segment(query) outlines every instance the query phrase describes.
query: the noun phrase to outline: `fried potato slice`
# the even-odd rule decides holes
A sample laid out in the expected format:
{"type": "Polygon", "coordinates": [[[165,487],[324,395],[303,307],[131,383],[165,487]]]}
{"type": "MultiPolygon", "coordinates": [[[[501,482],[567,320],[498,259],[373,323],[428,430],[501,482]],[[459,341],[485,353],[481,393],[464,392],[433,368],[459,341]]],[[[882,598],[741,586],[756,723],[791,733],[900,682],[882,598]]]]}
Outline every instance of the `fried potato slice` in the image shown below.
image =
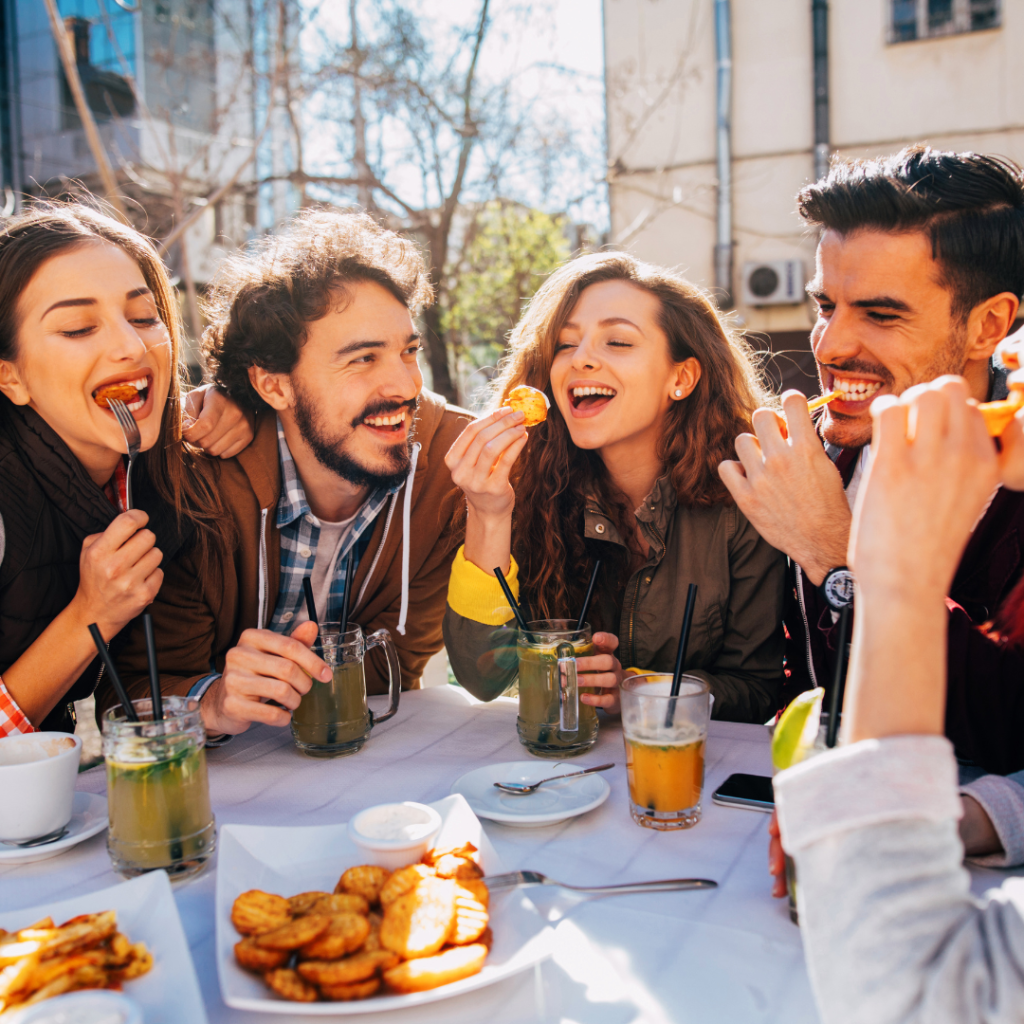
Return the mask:
{"type": "Polygon", "coordinates": [[[456,946],[466,945],[477,941],[488,927],[489,915],[486,906],[480,902],[472,891],[456,883],[455,898],[455,915],[447,941],[456,946]]]}
{"type": "Polygon", "coordinates": [[[434,867],[437,877],[465,880],[478,879],[483,877],[483,871],[474,860],[454,854],[446,854],[435,862],[434,867]]]}
{"type": "Polygon", "coordinates": [[[475,855],[479,852],[477,847],[472,842],[467,842],[458,847],[436,848],[427,851],[421,859],[424,864],[435,866],[440,859],[449,856],[453,856],[465,859],[475,860],[475,855]]]}
{"type": "Polygon", "coordinates": [[[280,968],[275,970],[268,971],[263,977],[265,982],[272,991],[290,1001],[307,1002],[315,1002],[318,998],[318,990],[302,978],[294,969],[280,968]]]}
{"type": "Polygon", "coordinates": [[[455,885],[454,881],[430,877],[422,879],[414,889],[385,906],[380,935],[381,944],[406,959],[429,956],[441,949],[452,927],[455,915],[455,885]]]}
{"type": "Polygon", "coordinates": [[[336,893],[323,895],[313,906],[310,912],[320,914],[357,913],[365,916],[369,911],[369,904],[366,898],[360,895],[345,893],[336,893]]]}
{"type": "Polygon", "coordinates": [[[382,981],[378,978],[372,978],[368,980],[351,984],[327,985],[320,986],[320,990],[325,999],[333,1001],[348,1001],[365,999],[375,994],[380,987],[382,981]]]}
{"type": "Polygon", "coordinates": [[[485,908],[489,907],[489,890],[484,879],[457,879],[457,884],[461,887],[471,892],[474,896],[485,908]]]}
{"type": "Polygon", "coordinates": [[[383,949],[380,939],[380,930],[382,919],[380,915],[372,913],[368,916],[370,928],[369,933],[362,947],[365,952],[374,952],[383,949]]]}
{"type": "Polygon", "coordinates": [[[331,894],[321,891],[311,891],[295,895],[287,899],[291,912],[295,916],[301,916],[312,911],[314,905],[322,898],[331,894]]]}
{"type": "Polygon", "coordinates": [[[347,869],[342,875],[335,889],[335,894],[344,892],[361,896],[370,904],[376,903],[379,898],[381,889],[392,873],[385,868],[374,865],[361,865],[347,869]]]}
{"type": "Polygon", "coordinates": [[[407,961],[384,972],[384,981],[394,991],[400,993],[418,992],[436,988],[473,975],[481,971],[489,949],[482,942],[469,945],[454,947],[436,955],[407,961]]]}
{"type": "Polygon", "coordinates": [[[301,954],[304,958],[312,960],[333,960],[359,949],[364,943],[370,932],[370,925],[367,917],[354,913],[343,913],[329,916],[329,925],[316,939],[302,947],[301,954]]]}
{"type": "Polygon", "coordinates": [[[129,403],[136,401],[140,393],[134,385],[125,383],[114,383],[101,386],[94,393],[94,402],[104,408],[109,408],[109,401],[114,399],[129,403]]]}
{"type": "Polygon", "coordinates": [[[259,890],[250,890],[237,897],[233,905],[231,915],[232,922],[237,931],[244,935],[250,934],[257,935],[270,932],[289,922],[292,916],[290,905],[287,900],[280,896],[266,893],[259,890]]]}
{"type": "Polygon", "coordinates": [[[253,936],[248,936],[234,945],[235,959],[243,969],[261,973],[281,967],[286,963],[289,957],[289,951],[285,950],[269,949],[258,946],[253,936]]]}
{"type": "Polygon", "coordinates": [[[350,984],[368,979],[381,970],[386,970],[398,965],[401,957],[390,951],[382,950],[375,952],[360,951],[349,957],[332,961],[320,960],[304,961],[298,965],[297,970],[303,978],[320,986],[350,984]]]}
{"type": "Polygon", "coordinates": [[[413,889],[425,878],[433,877],[434,873],[432,867],[422,864],[413,864],[395,871],[381,888],[379,898],[382,907],[386,908],[388,904],[413,889]]]}
{"type": "Polygon", "coordinates": [[[549,408],[549,403],[545,393],[527,385],[520,385],[510,390],[502,404],[524,414],[523,426],[528,427],[537,425],[547,419],[549,408]]]}
{"type": "Polygon", "coordinates": [[[292,920],[271,932],[264,933],[256,937],[256,944],[263,948],[281,950],[294,950],[307,945],[324,933],[330,925],[332,919],[329,915],[311,914],[292,920]]]}
{"type": "Polygon", "coordinates": [[[145,945],[141,942],[131,946],[131,957],[129,963],[120,971],[115,976],[118,981],[125,981],[138,977],[148,972],[153,965],[153,957],[145,945]]]}

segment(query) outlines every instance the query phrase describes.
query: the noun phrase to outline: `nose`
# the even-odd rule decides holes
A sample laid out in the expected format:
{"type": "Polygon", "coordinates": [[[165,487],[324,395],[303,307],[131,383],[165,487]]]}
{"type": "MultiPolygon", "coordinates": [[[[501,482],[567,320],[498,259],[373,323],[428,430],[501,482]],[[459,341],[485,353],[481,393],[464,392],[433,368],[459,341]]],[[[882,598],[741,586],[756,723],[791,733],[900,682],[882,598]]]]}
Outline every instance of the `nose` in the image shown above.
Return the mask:
{"type": "Polygon", "coordinates": [[[861,348],[856,317],[838,306],[828,319],[819,318],[812,331],[812,349],[817,363],[825,365],[841,365],[857,356],[861,348]]]}
{"type": "Polygon", "coordinates": [[[580,371],[589,370],[595,370],[601,366],[595,348],[593,340],[589,335],[584,335],[581,339],[573,354],[572,365],[573,369],[580,371]]]}
{"type": "Polygon", "coordinates": [[[382,361],[382,379],[379,386],[379,392],[386,400],[410,401],[416,398],[422,389],[422,375],[417,362],[408,363],[399,356],[392,360],[382,361]]]}
{"type": "Polygon", "coordinates": [[[132,323],[121,316],[114,322],[109,331],[109,344],[107,349],[108,357],[114,361],[136,361],[146,355],[147,347],[132,323]]]}

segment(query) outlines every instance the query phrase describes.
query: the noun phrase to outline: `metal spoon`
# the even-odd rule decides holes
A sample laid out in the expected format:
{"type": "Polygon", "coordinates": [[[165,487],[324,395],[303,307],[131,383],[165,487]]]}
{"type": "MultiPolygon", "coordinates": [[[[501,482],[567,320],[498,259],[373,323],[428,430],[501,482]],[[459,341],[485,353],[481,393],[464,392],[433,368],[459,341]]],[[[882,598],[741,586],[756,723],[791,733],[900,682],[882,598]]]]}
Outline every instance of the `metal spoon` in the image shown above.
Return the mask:
{"type": "Polygon", "coordinates": [[[3,841],[3,845],[21,848],[27,848],[45,845],[57,841],[67,835],[69,831],[68,826],[64,826],[49,833],[31,840],[18,842],[7,841],[3,841]]]}
{"type": "Polygon", "coordinates": [[[607,770],[614,767],[614,763],[608,763],[602,765],[543,779],[533,784],[519,783],[504,783],[498,782],[492,783],[495,787],[507,792],[517,795],[523,795],[531,793],[545,783],[562,779],[577,777],[607,770]]]}

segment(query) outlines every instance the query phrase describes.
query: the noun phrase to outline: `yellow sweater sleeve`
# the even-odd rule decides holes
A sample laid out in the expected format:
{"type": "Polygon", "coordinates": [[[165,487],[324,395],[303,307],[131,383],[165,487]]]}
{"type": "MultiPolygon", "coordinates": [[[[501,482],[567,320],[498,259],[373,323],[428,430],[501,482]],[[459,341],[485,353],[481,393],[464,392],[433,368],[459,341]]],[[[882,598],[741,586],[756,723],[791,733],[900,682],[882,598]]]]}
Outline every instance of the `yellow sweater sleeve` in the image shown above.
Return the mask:
{"type": "MultiPolygon", "coordinates": [[[[448,591],[448,604],[453,611],[464,618],[486,625],[502,625],[515,618],[497,579],[465,558],[464,548],[460,547],[453,562],[448,591]]],[[[513,557],[505,579],[517,601],[519,596],[518,567],[513,557]]]]}

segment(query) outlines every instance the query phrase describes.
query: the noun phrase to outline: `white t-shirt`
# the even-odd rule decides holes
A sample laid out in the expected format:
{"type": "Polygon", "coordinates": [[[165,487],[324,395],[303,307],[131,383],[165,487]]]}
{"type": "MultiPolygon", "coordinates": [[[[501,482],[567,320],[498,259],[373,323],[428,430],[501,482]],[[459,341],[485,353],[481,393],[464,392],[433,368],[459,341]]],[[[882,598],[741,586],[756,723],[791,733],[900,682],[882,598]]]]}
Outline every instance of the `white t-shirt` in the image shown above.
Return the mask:
{"type": "MultiPolygon", "coordinates": [[[[327,620],[331,585],[337,570],[337,563],[359,510],[349,518],[339,522],[330,522],[319,520],[320,529],[315,558],[311,574],[311,584],[319,621],[323,622],[327,620]]],[[[306,606],[303,602],[293,621],[293,626],[308,620],[306,606]]]]}

